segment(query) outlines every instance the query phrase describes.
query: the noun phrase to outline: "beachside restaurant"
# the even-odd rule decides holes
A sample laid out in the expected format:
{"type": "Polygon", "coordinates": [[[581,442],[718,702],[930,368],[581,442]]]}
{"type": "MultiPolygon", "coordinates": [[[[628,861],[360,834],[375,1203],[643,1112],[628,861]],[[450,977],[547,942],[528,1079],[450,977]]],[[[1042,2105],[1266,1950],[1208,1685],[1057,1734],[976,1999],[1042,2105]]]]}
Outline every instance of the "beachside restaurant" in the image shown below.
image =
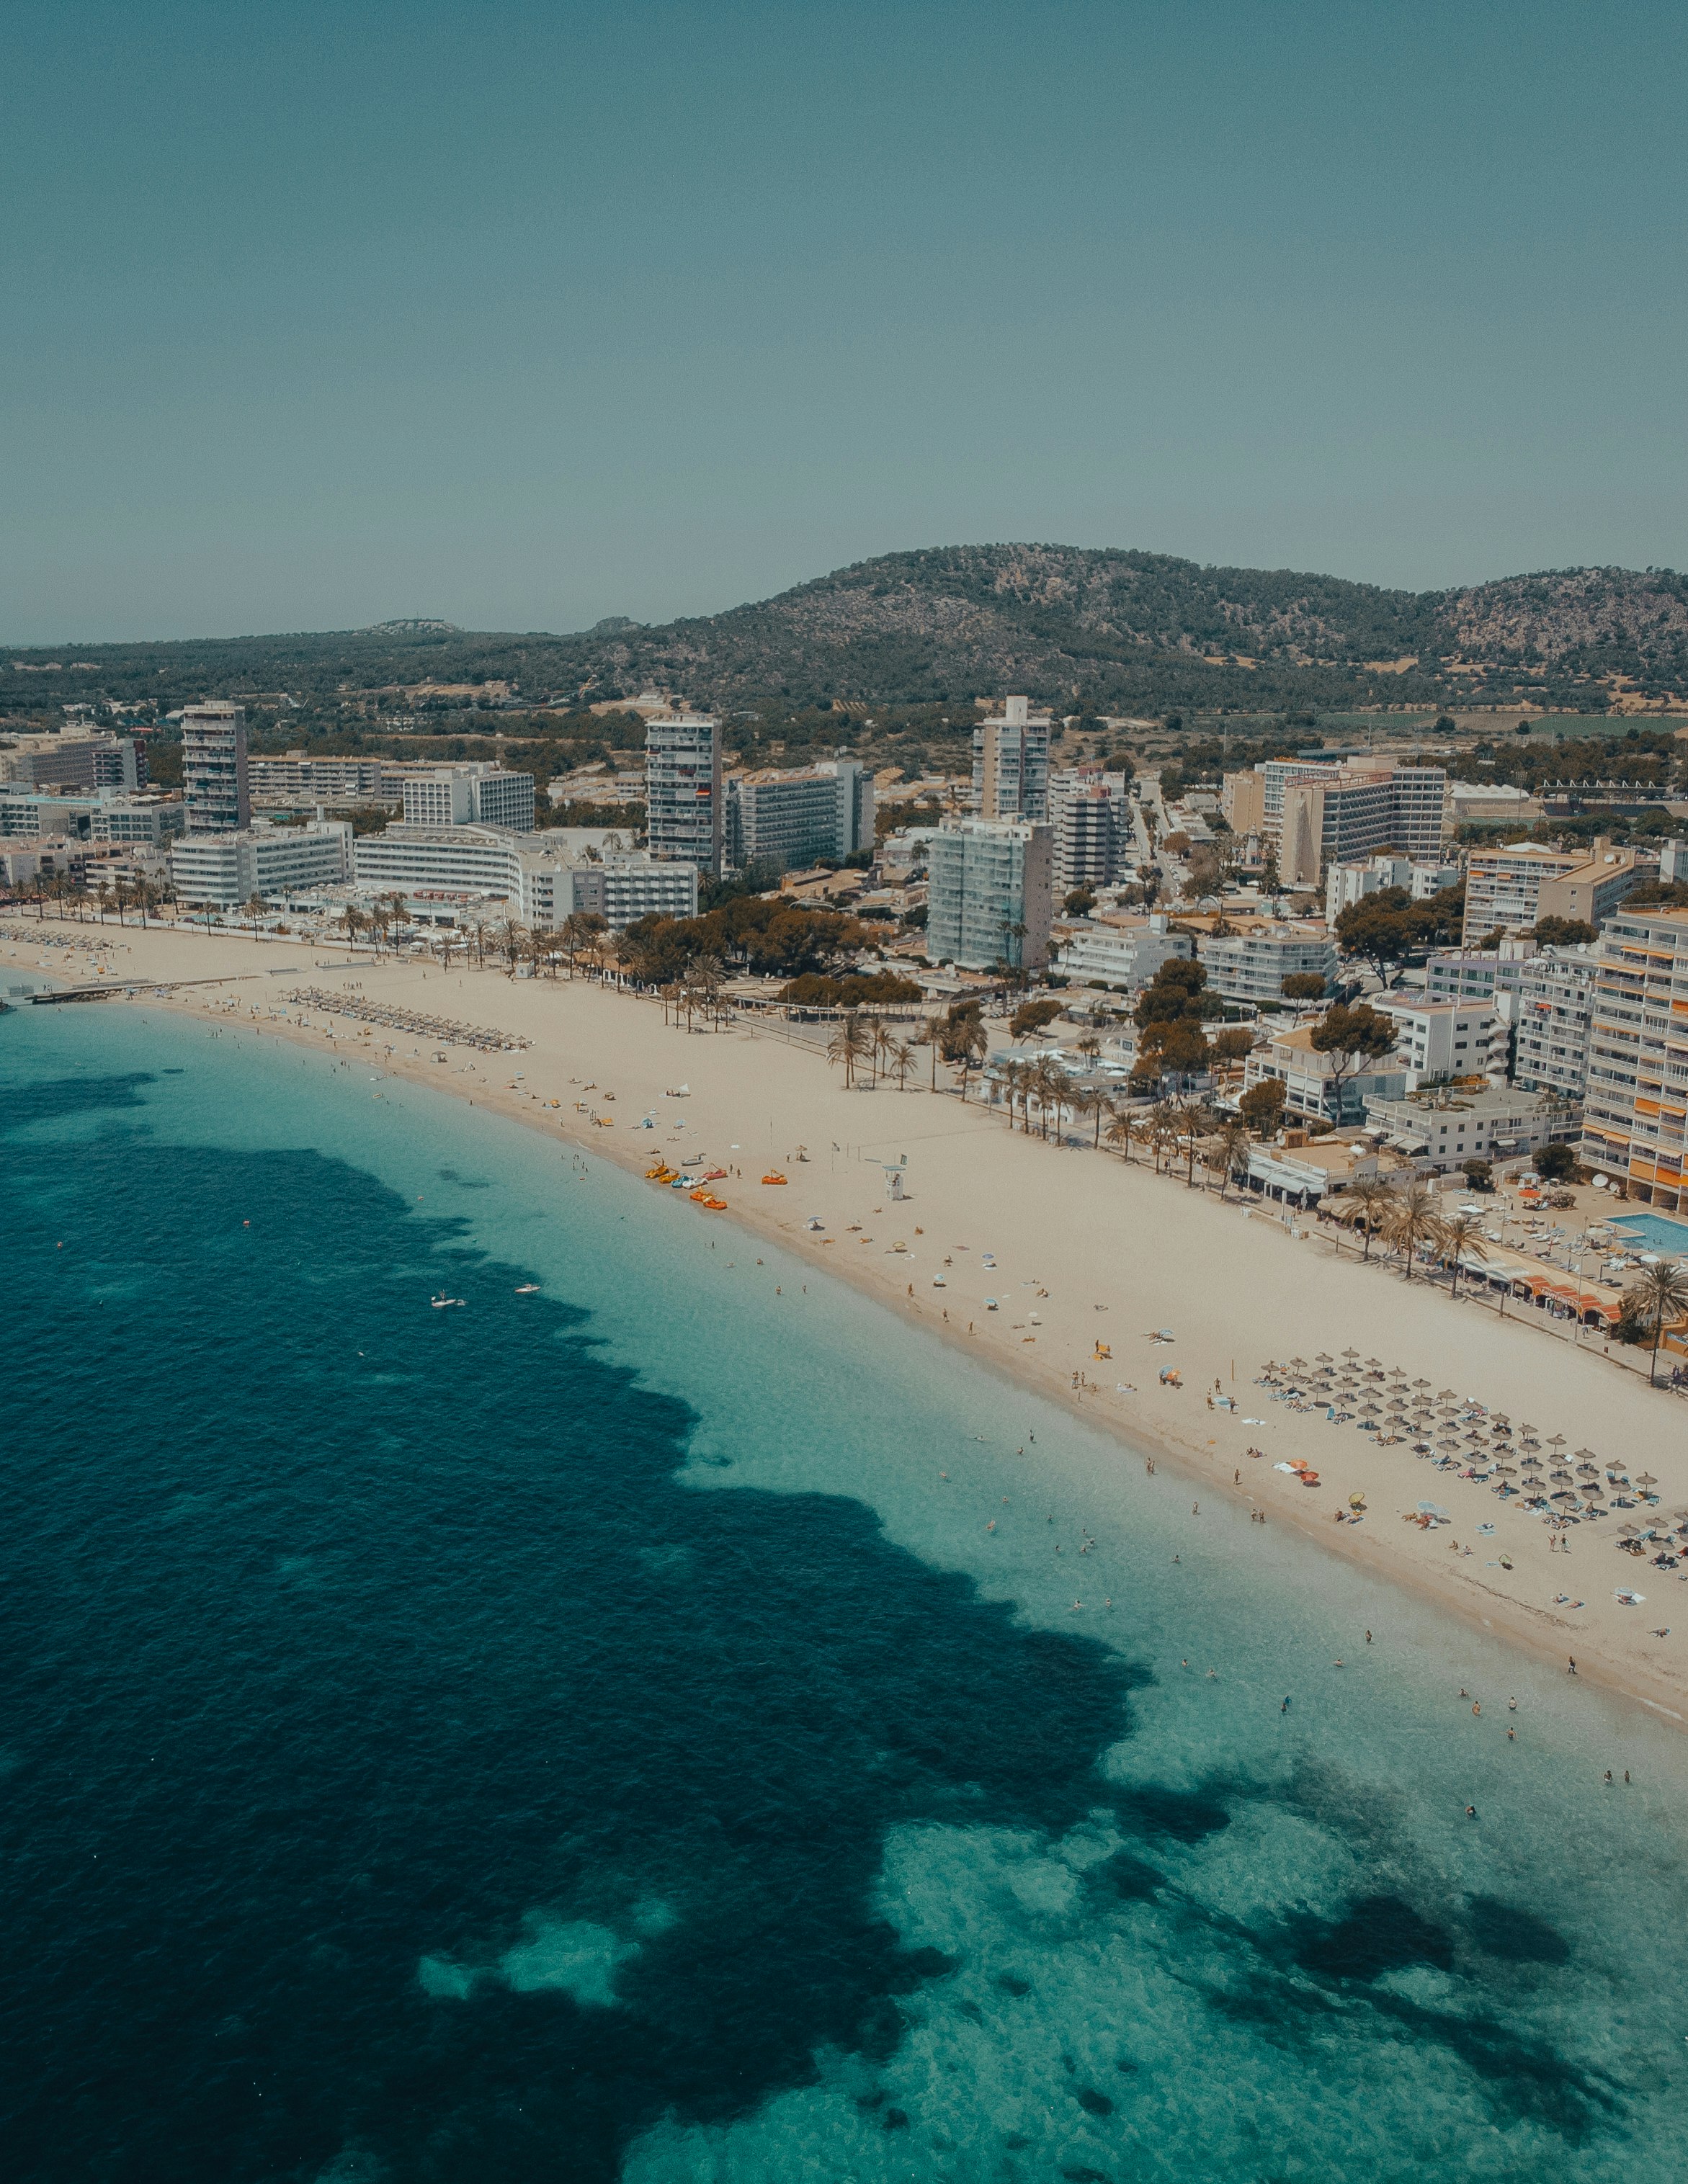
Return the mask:
{"type": "Polygon", "coordinates": [[[1607,1331],[1616,1324],[1622,1310],[1622,1293],[1613,1287],[1571,1276],[1563,1270],[1510,1251],[1490,1249],[1485,1260],[1464,1253],[1460,1259],[1462,1276],[1468,1285],[1545,1312],[1549,1318],[1577,1321],[1585,1326],[1607,1331]]]}

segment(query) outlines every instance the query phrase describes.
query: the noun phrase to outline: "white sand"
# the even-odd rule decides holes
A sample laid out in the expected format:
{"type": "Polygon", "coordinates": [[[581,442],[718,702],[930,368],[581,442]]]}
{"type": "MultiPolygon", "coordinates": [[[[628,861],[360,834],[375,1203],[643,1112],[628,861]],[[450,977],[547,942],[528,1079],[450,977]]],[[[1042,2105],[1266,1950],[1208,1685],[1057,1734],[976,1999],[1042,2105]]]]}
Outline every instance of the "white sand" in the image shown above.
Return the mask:
{"type": "MultiPolygon", "coordinates": [[[[688,1034],[664,1025],[659,1004],[582,980],[512,981],[497,971],[364,960],[344,970],[345,950],[203,933],[109,928],[101,939],[119,978],[232,978],[237,983],[179,994],[170,1006],[202,1011],[272,1010],[295,985],[336,988],[530,1039],[530,1050],[510,1057],[435,1047],[409,1035],[336,1021],[335,1049],[374,1050],[384,1066],[508,1113],[642,1172],[655,1156],[699,1151],[740,1174],[714,1186],[730,1210],[698,1219],[746,1221],[1121,1438],[1123,1461],[1167,1457],[1201,1494],[1241,1493],[1277,1523],[1293,1522],[1351,1560],[1624,1691],[1680,1722],[1688,1713],[1688,1605],[1674,1576],[1616,1551],[1617,1518],[1572,1529],[1568,1553],[1551,1553],[1543,1522],[1399,1448],[1271,1401],[1254,1381],[1264,1360],[1354,1350],[1567,1439],[1657,1474],[1662,1512],[1688,1504],[1688,1412],[1621,1361],[1529,1323],[1334,1255],[1324,1235],[1297,1241],[1274,1219],[1102,1152],[1056,1149],[945,1093],[844,1090],[839,1073],[769,1027],[688,1034]],[[1428,1535],[1401,1520],[1423,1499],[1440,1503],[1456,1521],[1428,1535]],[[907,1205],[894,1206],[878,1165],[907,1154],[907,1205]],[[1311,1490],[1271,1466],[1295,1456],[1318,1468],[1322,1485],[1311,1490]],[[1331,1522],[1355,1491],[1367,1496],[1363,1524],[1331,1522]],[[1206,1407],[1215,1379],[1238,1404],[1235,1414],[1206,1407]],[[1635,1586],[1647,1597],[1636,1609],[1618,1605],[1615,1591],[1635,1586]],[[1167,1363],[1182,1372],[1182,1390],[1157,1384],[1167,1363]],[[784,1188],[760,1184],[770,1166],[791,1178],[784,1188]],[[1171,1348],[1146,1340],[1156,1328],[1174,1331],[1171,1348]],[[656,1131],[635,1127],[654,1108],[656,1131]]],[[[59,950],[0,941],[0,962],[79,975],[59,950]]],[[[326,1042],[323,1034],[275,1026],[280,1035],[326,1042]]]]}

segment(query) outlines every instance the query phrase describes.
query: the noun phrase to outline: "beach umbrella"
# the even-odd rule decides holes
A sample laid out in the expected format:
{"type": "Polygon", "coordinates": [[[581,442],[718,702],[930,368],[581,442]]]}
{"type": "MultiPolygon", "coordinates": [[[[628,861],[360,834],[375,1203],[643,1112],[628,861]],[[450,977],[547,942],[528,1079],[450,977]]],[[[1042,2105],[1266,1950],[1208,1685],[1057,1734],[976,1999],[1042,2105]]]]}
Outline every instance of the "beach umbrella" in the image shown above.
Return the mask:
{"type": "Polygon", "coordinates": [[[1499,1462],[1494,1468],[1500,1475],[1509,1477],[1517,1475],[1517,1466],[1504,1462],[1499,1462]]]}
{"type": "Polygon", "coordinates": [[[1556,1485],[1568,1485],[1573,1484],[1573,1474],[1568,1469],[1560,1467],[1552,1471],[1549,1475],[1551,1479],[1556,1485]]]}
{"type": "Polygon", "coordinates": [[[1416,1388],[1427,1388],[1430,1384],[1427,1379],[1421,1377],[1413,1381],[1412,1384],[1416,1388]]]}
{"type": "Polygon", "coordinates": [[[1322,1364],[1330,1365],[1333,1362],[1329,1353],[1316,1353],[1316,1362],[1322,1364]]]}
{"type": "Polygon", "coordinates": [[[1639,1486],[1644,1488],[1651,1488],[1657,1483],[1653,1475],[1646,1473],[1638,1474],[1635,1483],[1639,1486]]]}
{"type": "Polygon", "coordinates": [[[1547,1446],[1556,1450],[1562,1448],[1566,1445],[1566,1437],[1562,1435],[1556,1435],[1548,1437],[1547,1446]]]}
{"type": "Polygon", "coordinates": [[[1588,1462],[1595,1459],[1596,1452],[1586,1447],[1575,1451],[1576,1457],[1580,1461],[1588,1462]]]}
{"type": "Polygon", "coordinates": [[[1351,1346],[1344,1351],[1341,1354],[1344,1357],[1351,1360],[1358,1357],[1360,1352],[1355,1348],[1351,1346]]]}
{"type": "Polygon", "coordinates": [[[1291,1369],[1306,1369],[1308,1361],[1298,1357],[1290,1360],[1291,1369]]]}
{"type": "Polygon", "coordinates": [[[1381,1362],[1374,1357],[1365,1360],[1366,1367],[1368,1371],[1381,1369],[1381,1362]]]}

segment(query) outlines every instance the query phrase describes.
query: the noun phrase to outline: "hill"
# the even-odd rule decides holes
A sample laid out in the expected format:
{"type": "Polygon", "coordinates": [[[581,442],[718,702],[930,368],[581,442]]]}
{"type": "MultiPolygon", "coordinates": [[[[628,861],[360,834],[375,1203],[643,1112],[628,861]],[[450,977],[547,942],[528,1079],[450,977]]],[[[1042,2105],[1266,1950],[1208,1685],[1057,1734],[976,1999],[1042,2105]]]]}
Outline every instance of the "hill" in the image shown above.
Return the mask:
{"type": "Polygon", "coordinates": [[[207,694],[284,694],[315,713],[365,702],[472,705],[479,691],[508,706],[599,703],[656,686],[719,708],[943,705],[1011,688],[1069,710],[1145,713],[1519,702],[1599,711],[1618,693],[1688,699],[1688,579],[1670,571],[1584,569],[1518,577],[1456,591],[1414,593],[1301,572],[1213,567],[1147,552],[1006,543],[943,548],[880,556],[730,611],[647,627],[613,616],[579,635],[476,633],[434,620],[398,620],[353,632],[13,652],[0,658],[0,707],[14,716],[90,697],[143,705],[207,694]]]}

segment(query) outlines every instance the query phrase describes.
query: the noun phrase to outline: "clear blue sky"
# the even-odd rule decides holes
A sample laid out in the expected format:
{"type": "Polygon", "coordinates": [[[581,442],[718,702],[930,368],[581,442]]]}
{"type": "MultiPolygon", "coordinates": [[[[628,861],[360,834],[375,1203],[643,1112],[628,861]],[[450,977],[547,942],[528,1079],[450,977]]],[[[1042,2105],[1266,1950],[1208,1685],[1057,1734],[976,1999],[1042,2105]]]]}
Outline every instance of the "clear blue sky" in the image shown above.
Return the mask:
{"type": "Polygon", "coordinates": [[[0,138],[0,642],[344,627],[413,612],[482,627],[575,629],[613,612],[649,621],[730,605],[878,551],[1004,538],[1152,548],[1211,560],[1311,568],[1425,588],[1573,562],[1686,563],[1688,9],[1675,3],[1164,0],[565,5],[14,0],[5,18],[6,128],[0,138]]]}

